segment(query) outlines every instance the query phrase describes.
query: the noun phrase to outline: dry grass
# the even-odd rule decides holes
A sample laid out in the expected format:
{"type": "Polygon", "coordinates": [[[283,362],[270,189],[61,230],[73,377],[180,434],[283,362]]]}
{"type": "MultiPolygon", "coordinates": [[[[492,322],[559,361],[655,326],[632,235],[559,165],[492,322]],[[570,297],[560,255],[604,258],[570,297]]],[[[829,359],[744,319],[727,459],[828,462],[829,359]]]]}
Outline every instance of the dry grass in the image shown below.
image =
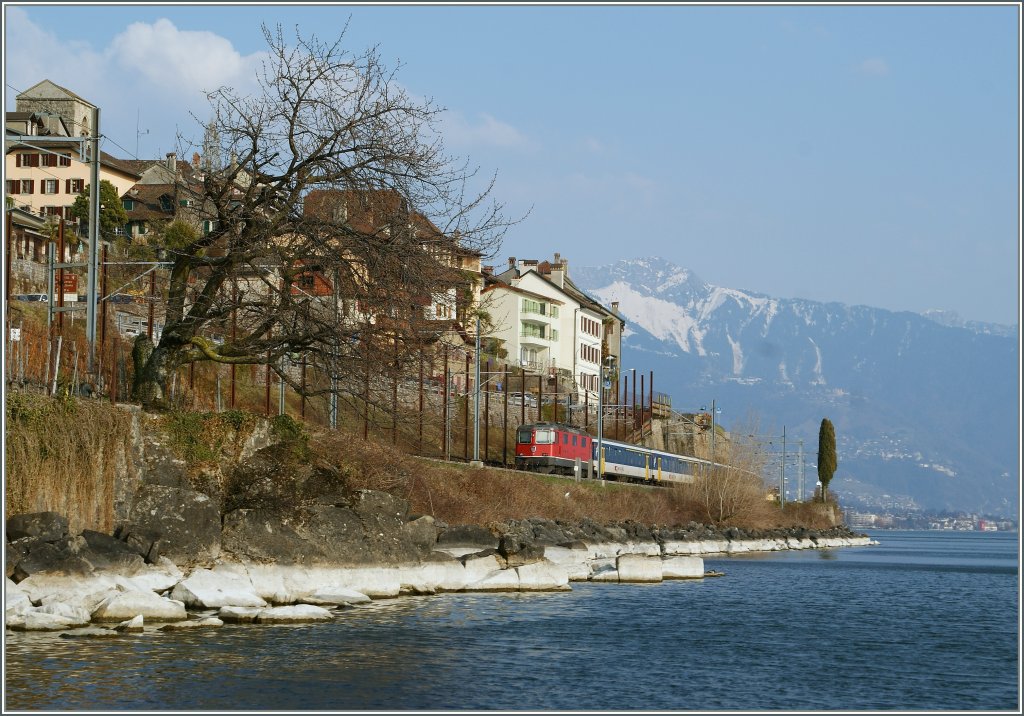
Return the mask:
{"type": "Polygon", "coordinates": [[[5,507],[7,515],[30,512],[54,511],[68,516],[71,529],[78,531],[86,528],[109,532],[113,529],[115,490],[119,470],[123,470],[131,448],[131,420],[128,413],[105,402],[47,397],[41,394],[8,391],[5,401],[6,419],[5,467],[5,507]]]}
{"type": "MultiPolygon", "coordinates": [[[[463,463],[412,456],[419,437],[414,425],[399,426],[395,446],[386,430],[381,440],[363,440],[361,422],[350,413],[337,432],[306,425],[308,453],[302,455],[303,462],[331,466],[350,489],[380,489],[407,499],[414,513],[431,515],[450,524],[483,524],[535,517],[571,521],[588,518],[601,523],[633,521],[649,525],[679,525],[693,521],[756,528],[799,526],[818,528],[832,526],[821,505],[789,503],[784,510],[764,499],[763,487],[758,480],[743,480],[741,497],[734,499],[739,508],[726,515],[709,513],[708,492],[700,483],[684,488],[639,488],[608,482],[566,479],[510,470],[474,469],[463,463]]],[[[7,514],[52,510],[68,515],[74,529],[91,528],[109,532],[113,526],[113,506],[118,472],[130,450],[130,418],[126,412],[103,401],[49,398],[39,394],[7,393],[6,494],[7,514]]],[[[169,413],[155,423],[171,437],[171,443],[194,464],[216,462],[241,435],[247,434],[257,416],[239,411],[220,413],[169,413]]],[[[427,425],[425,439],[439,438],[439,433],[427,425]]]]}
{"type": "MultiPolygon", "coordinates": [[[[387,491],[409,500],[413,513],[431,515],[450,524],[482,524],[534,517],[562,520],[592,519],[598,522],[619,522],[630,520],[650,525],[679,525],[693,521],[710,523],[698,491],[691,488],[638,488],[617,483],[567,479],[516,471],[472,468],[463,463],[430,460],[395,451],[391,445],[361,440],[361,434],[319,432],[309,442],[313,450],[337,465],[351,489],[373,489],[387,491]]],[[[783,514],[759,492],[751,509],[735,516],[728,524],[748,528],[767,528],[799,524],[796,512],[783,514]]]]}

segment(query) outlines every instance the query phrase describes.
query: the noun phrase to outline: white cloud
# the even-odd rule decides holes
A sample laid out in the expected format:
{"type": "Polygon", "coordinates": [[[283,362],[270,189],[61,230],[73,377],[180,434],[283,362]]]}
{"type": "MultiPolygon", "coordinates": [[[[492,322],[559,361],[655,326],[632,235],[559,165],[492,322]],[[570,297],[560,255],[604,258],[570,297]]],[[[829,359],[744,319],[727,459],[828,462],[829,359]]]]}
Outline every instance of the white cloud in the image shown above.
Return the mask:
{"type": "Polygon", "coordinates": [[[480,146],[506,148],[533,148],[533,143],[525,135],[513,126],[486,113],[480,113],[476,122],[472,122],[459,112],[447,111],[443,116],[441,127],[447,144],[461,147],[480,146]]]}
{"type": "Polygon", "coordinates": [[[46,78],[70,90],[101,108],[101,130],[112,144],[102,147],[116,156],[129,157],[138,143],[140,156],[160,156],[176,147],[179,130],[188,138],[201,137],[201,128],[190,115],[191,111],[201,118],[209,112],[203,92],[228,84],[243,93],[254,87],[256,69],[265,53],[241,55],[228,40],[209,31],[181,31],[166,18],[152,23],[131,23],[104,48],[95,48],[85,42],[62,40],[32,21],[24,10],[5,7],[6,99],[6,110],[14,110],[14,96],[46,78]],[[139,133],[146,138],[139,143],[139,133]]]}
{"type": "Polygon", "coordinates": [[[108,55],[112,64],[139,74],[165,91],[174,91],[184,98],[191,98],[200,93],[226,85],[234,87],[243,93],[253,85],[256,71],[264,55],[260,53],[244,56],[238,53],[227,39],[207,31],[181,31],[169,20],[161,19],[152,24],[133,23],[113,39],[108,55]]]}
{"type": "Polygon", "coordinates": [[[70,88],[83,97],[89,98],[96,82],[93,78],[101,78],[107,72],[107,64],[103,54],[95,51],[85,42],[61,42],[53,34],[34,24],[22,9],[15,7],[4,8],[5,16],[4,30],[6,86],[5,91],[5,108],[13,111],[15,96],[45,79],[70,88]]]}
{"type": "Polygon", "coordinates": [[[867,58],[858,67],[859,72],[863,74],[877,76],[884,76],[889,74],[889,68],[884,59],[878,58],[867,58]]]}

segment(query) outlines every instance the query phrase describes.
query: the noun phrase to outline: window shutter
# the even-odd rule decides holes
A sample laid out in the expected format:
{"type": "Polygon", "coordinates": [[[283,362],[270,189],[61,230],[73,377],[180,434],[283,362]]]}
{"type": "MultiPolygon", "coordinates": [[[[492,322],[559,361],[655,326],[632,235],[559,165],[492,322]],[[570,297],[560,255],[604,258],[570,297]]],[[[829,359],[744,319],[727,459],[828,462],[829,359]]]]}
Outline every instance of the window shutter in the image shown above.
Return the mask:
{"type": "Polygon", "coordinates": [[[33,194],[34,192],[34,180],[28,180],[27,182],[28,186],[28,190],[27,193],[29,194],[33,194]]]}
{"type": "Polygon", "coordinates": [[[65,193],[69,193],[68,194],[72,193],[71,186],[71,179],[66,179],[66,185],[65,183],[66,189],[65,193]]]}

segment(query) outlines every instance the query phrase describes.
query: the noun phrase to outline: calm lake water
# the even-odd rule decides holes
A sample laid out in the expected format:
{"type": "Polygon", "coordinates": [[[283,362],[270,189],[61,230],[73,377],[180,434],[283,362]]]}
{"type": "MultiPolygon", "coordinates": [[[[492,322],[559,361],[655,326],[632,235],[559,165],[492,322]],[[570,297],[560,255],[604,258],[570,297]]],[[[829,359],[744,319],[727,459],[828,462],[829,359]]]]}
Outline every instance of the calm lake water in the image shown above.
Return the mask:
{"type": "Polygon", "coordinates": [[[781,553],[705,560],[705,568],[725,572],[724,577],[646,585],[573,584],[573,592],[545,594],[453,594],[385,600],[340,613],[336,622],[306,626],[229,626],[201,632],[154,632],[112,640],[67,640],[48,634],[7,634],[5,644],[5,710],[681,710],[1020,710],[1018,535],[995,533],[877,531],[878,546],[781,553]]]}

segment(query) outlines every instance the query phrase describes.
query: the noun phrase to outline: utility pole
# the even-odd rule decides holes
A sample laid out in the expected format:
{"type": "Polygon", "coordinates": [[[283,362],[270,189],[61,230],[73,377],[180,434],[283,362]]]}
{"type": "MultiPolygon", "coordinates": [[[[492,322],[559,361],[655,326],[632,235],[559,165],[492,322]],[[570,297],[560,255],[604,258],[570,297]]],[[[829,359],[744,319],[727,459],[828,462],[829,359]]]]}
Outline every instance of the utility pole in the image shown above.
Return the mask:
{"type": "Polygon", "coordinates": [[[99,254],[100,188],[100,152],[99,145],[100,133],[99,129],[100,115],[100,108],[93,108],[93,135],[91,143],[91,175],[90,198],[89,243],[88,287],[87,296],[87,340],[89,344],[88,367],[93,380],[98,384],[96,357],[96,341],[98,294],[97,289],[99,254]]]}
{"type": "Polygon", "coordinates": [[[804,501],[804,481],[805,477],[804,466],[803,443],[802,437],[798,442],[799,446],[799,466],[798,489],[798,501],[804,501]]]}
{"type": "Polygon", "coordinates": [[[786,450],[786,429],[783,425],[782,440],[782,449],[781,472],[780,499],[780,507],[785,508],[785,491],[786,487],[785,474],[786,450]]]}
{"type": "Polygon", "coordinates": [[[480,406],[480,350],[481,346],[480,331],[480,317],[477,315],[476,322],[475,357],[474,376],[475,383],[474,392],[474,456],[470,466],[475,467],[482,467],[483,463],[480,460],[479,442],[480,422],[479,408],[480,406]]]}

